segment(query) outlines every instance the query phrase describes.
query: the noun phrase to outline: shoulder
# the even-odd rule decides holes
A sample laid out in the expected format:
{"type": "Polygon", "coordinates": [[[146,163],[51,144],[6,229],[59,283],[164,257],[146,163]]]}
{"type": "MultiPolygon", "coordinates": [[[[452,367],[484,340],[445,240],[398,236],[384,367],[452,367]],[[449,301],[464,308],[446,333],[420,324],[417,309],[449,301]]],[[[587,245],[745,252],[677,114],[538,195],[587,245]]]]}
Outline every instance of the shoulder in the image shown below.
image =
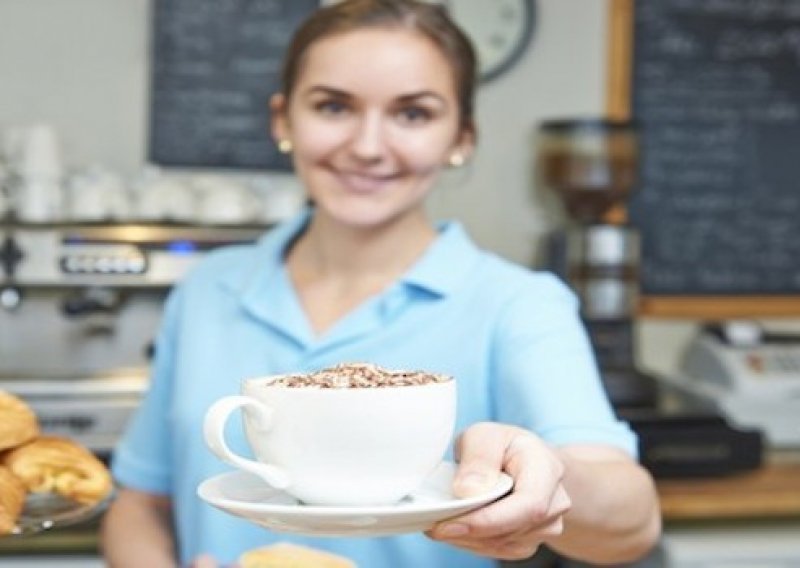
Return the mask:
{"type": "Polygon", "coordinates": [[[517,303],[524,302],[548,303],[553,302],[574,307],[577,303],[577,298],[571,289],[557,276],[551,272],[529,268],[512,262],[489,252],[484,251],[475,267],[474,273],[479,281],[480,288],[500,297],[509,302],[517,303]]]}
{"type": "Polygon", "coordinates": [[[164,320],[169,327],[190,314],[206,314],[211,306],[218,305],[222,296],[234,296],[236,290],[241,289],[248,278],[248,271],[251,271],[258,253],[256,244],[245,244],[241,245],[227,245],[206,253],[203,258],[191,266],[175,286],[170,290],[164,310],[164,320]]]}
{"type": "Polygon", "coordinates": [[[533,301],[547,301],[575,305],[576,298],[568,286],[553,273],[534,269],[513,262],[475,244],[461,224],[451,221],[440,224],[441,237],[425,259],[415,271],[415,281],[446,292],[453,291],[481,304],[492,304],[523,301],[527,299],[533,301]]]}
{"type": "Polygon", "coordinates": [[[251,271],[258,256],[259,247],[257,242],[248,244],[226,245],[210,251],[196,264],[190,269],[182,280],[182,286],[192,286],[200,283],[215,282],[234,282],[242,279],[251,271]]]}
{"type": "Polygon", "coordinates": [[[308,221],[309,212],[304,210],[295,217],[282,222],[266,231],[255,241],[216,248],[206,253],[202,260],[192,267],[181,281],[181,287],[192,289],[220,286],[229,290],[240,291],[254,279],[281,267],[285,248],[308,221]]]}

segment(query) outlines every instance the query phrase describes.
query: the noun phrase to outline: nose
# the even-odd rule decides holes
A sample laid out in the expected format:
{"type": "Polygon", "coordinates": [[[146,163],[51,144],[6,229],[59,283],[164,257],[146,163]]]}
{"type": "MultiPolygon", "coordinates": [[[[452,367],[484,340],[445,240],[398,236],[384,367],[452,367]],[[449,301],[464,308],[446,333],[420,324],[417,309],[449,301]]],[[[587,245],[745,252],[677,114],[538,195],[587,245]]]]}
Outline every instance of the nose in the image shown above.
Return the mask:
{"type": "Polygon", "coordinates": [[[354,156],[363,161],[378,161],[383,157],[386,150],[386,140],[385,125],[381,116],[376,113],[367,113],[362,116],[357,124],[352,136],[351,145],[351,150],[354,156]]]}

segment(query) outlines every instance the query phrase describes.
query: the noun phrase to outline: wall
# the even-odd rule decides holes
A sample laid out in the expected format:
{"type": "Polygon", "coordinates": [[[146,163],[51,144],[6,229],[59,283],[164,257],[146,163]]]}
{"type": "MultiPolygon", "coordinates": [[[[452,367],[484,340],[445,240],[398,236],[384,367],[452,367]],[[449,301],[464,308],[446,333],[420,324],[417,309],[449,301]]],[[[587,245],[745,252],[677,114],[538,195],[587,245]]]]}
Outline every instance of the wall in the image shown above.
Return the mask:
{"type": "MultiPolygon", "coordinates": [[[[98,162],[130,176],[144,164],[147,119],[149,0],[3,0],[0,4],[0,128],[37,121],[53,122],[62,136],[67,161],[76,167],[98,162]]],[[[604,103],[604,29],[605,3],[594,0],[539,0],[540,22],[532,49],[515,69],[479,91],[480,152],[471,166],[444,181],[441,191],[433,197],[431,207],[436,215],[461,217],[479,242],[516,261],[530,263],[536,244],[536,237],[553,225],[555,213],[547,213],[534,200],[531,178],[532,133],[540,118],[601,113],[604,103]]]]}
{"type": "MultiPolygon", "coordinates": [[[[52,122],[60,132],[68,165],[80,167],[95,163],[105,164],[127,176],[134,176],[145,163],[147,110],[149,0],[1,0],[0,11],[0,128],[39,121],[52,122]]],[[[481,88],[478,101],[479,151],[473,162],[466,168],[448,176],[430,202],[435,216],[461,218],[478,242],[508,258],[526,264],[533,264],[541,235],[562,221],[560,210],[550,196],[535,188],[532,164],[535,128],[539,120],[559,117],[600,115],[604,111],[606,2],[595,0],[538,0],[539,22],[533,45],[520,63],[511,71],[481,88]]],[[[640,357],[644,365],[668,373],[676,367],[680,352],[696,328],[692,322],[653,322],[640,325],[640,357]]]]}
{"type": "Polygon", "coordinates": [[[67,162],[74,166],[102,163],[127,175],[135,173],[143,162],[146,127],[148,0],[2,0],[0,7],[0,128],[40,121],[52,123],[60,133],[67,162]]]}

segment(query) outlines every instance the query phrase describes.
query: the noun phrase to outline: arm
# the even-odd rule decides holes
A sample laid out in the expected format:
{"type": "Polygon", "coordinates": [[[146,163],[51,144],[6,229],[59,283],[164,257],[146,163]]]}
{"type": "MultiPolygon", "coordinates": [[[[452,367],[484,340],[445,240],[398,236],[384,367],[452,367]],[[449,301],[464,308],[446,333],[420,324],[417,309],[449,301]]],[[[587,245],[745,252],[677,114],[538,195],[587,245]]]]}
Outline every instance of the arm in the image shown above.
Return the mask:
{"type": "Polygon", "coordinates": [[[121,489],[104,517],[101,529],[101,547],[108,566],[112,568],[120,568],[148,566],[154,568],[176,568],[176,558],[174,536],[172,531],[170,498],[128,489],[121,489]]]}
{"type": "Polygon", "coordinates": [[[619,450],[609,447],[569,446],[556,451],[564,465],[564,485],[573,502],[572,508],[565,517],[565,530],[563,534],[548,541],[551,548],[565,555],[604,564],[635,560],[643,556],[656,544],[661,532],[661,516],[654,484],[648,472],[619,450]]]}
{"type": "Polygon", "coordinates": [[[493,423],[484,423],[469,428],[459,440],[460,465],[454,484],[455,494],[463,496],[483,492],[494,484],[498,471],[505,471],[515,479],[513,492],[497,502],[435,527],[428,535],[485,556],[511,560],[526,558],[534,554],[540,544],[546,544],[563,555],[596,563],[612,564],[632,561],[644,555],[656,542],[660,534],[660,518],[654,486],[649,475],[621,451],[607,446],[574,446],[554,450],[536,436],[520,428],[493,423]]]}

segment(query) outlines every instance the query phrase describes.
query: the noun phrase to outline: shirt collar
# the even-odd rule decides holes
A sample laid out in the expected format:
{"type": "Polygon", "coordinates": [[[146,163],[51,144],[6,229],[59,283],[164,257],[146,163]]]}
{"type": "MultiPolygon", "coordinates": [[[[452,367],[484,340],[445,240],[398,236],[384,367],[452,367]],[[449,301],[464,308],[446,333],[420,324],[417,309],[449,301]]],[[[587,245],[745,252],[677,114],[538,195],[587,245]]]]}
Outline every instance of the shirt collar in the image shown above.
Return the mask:
{"type": "Polygon", "coordinates": [[[445,296],[452,292],[459,284],[465,280],[468,274],[480,257],[480,251],[471,240],[460,223],[453,221],[446,221],[438,224],[439,235],[422,256],[401,279],[404,284],[425,290],[437,296],[445,296]]]}
{"type": "MultiPolygon", "coordinates": [[[[282,223],[259,239],[253,264],[242,273],[230,273],[222,277],[226,287],[239,293],[245,305],[257,313],[264,313],[276,297],[281,297],[280,292],[286,293],[284,287],[288,284],[284,263],[284,253],[289,245],[309,222],[313,210],[307,208],[295,217],[282,223]]],[[[465,279],[480,257],[481,251],[471,240],[461,224],[455,221],[445,221],[437,224],[438,236],[421,257],[400,279],[401,284],[441,297],[448,295],[465,279]]]]}
{"type": "Polygon", "coordinates": [[[255,253],[251,259],[251,265],[246,267],[244,275],[231,274],[227,279],[227,287],[240,295],[243,306],[254,314],[267,320],[278,319],[291,316],[299,318],[299,314],[288,313],[294,309],[291,302],[287,302],[287,296],[291,296],[290,282],[285,269],[284,260],[285,251],[289,245],[305,227],[310,218],[310,210],[306,208],[293,218],[282,223],[262,236],[256,244],[255,253]]]}

